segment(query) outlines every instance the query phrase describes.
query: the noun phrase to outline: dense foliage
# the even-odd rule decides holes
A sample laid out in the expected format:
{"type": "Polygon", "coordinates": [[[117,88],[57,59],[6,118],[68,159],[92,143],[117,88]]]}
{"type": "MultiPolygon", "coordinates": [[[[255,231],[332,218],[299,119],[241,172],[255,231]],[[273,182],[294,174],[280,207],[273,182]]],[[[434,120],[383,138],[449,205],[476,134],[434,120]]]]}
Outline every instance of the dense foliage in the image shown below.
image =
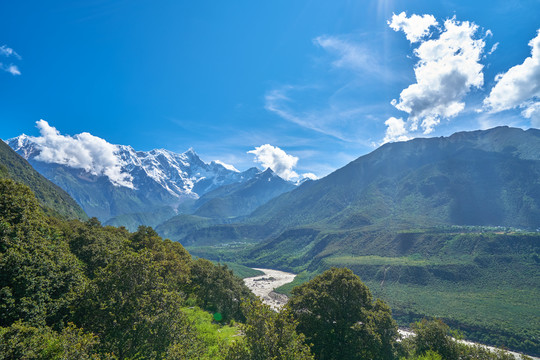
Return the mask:
{"type": "Polygon", "coordinates": [[[1,358],[85,358],[156,359],[206,358],[210,348],[207,343],[216,341],[203,336],[189,315],[188,306],[195,304],[221,315],[221,322],[244,319],[240,306],[241,300],[253,297],[241,280],[225,267],[203,260],[194,260],[180,244],[161,239],[151,228],[141,227],[133,234],[122,228],[104,227],[95,219],[84,222],[47,217],[29,188],[8,179],[0,179],[0,316],[1,358]]]}
{"type": "Polygon", "coordinates": [[[392,318],[390,309],[380,300],[373,302],[370,291],[351,270],[345,269],[332,268],[308,282],[294,289],[292,297],[287,305],[294,317],[299,323],[298,330],[306,335],[308,341],[314,344],[312,348],[318,359],[371,359],[375,358],[383,360],[395,359],[395,346],[398,335],[397,326],[392,318]]]}
{"type": "Polygon", "coordinates": [[[229,350],[227,356],[228,360],[268,360],[272,359],[295,360],[306,360],[313,359],[309,348],[305,342],[305,336],[296,332],[297,322],[293,320],[290,314],[286,309],[276,313],[268,306],[263,304],[259,301],[249,302],[244,304],[244,310],[246,314],[246,321],[242,328],[245,335],[243,339],[234,343],[234,344],[229,350]]]}

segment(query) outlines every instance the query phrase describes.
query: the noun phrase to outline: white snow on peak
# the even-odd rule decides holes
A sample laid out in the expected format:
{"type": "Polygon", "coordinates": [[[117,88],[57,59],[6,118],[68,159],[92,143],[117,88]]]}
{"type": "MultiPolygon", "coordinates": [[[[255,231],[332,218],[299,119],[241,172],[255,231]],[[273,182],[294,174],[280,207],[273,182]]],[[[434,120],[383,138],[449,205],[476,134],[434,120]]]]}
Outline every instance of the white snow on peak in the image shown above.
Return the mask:
{"type": "Polygon", "coordinates": [[[111,144],[88,133],[84,133],[73,136],[62,135],[42,119],[38,124],[42,136],[36,137],[24,135],[6,141],[15,151],[28,160],[50,163],[56,163],[71,168],[81,169],[93,175],[108,177],[112,184],[116,186],[121,186],[143,191],[148,186],[148,182],[154,182],[158,184],[171,194],[177,197],[186,197],[197,198],[201,195],[220,186],[241,181],[245,181],[255,175],[248,171],[241,173],[235,168],[218,160],[207,163],[201,160],[192,148],[183,153],[177,153],[164,149],[156,149],[149,151],[136,151],[131,146],[111,144]]]}
{"type": "Polygon", "coordinates": [[[232,165],[231,164],[227,164],[219,160],[214,160],[210,163],[212,164],[213,163],[218,164],[224,167],[225,169],[240,173],[238,172],[241,172],[232,165]]]}

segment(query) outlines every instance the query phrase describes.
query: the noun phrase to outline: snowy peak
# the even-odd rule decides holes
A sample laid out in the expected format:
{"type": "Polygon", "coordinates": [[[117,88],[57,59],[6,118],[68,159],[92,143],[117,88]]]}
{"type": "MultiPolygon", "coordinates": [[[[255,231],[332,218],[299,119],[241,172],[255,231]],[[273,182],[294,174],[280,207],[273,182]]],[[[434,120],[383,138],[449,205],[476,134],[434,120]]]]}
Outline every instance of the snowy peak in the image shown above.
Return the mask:
{"type": "Polygon", "coordinates": [[[254,168],[241,173],[233,167],[218,161],[207,163],[203,162],[192,147],[181,154],[163,149],[156,149],[149,151],[136,151],[130,146],[109,144],[105,140],[89,135],[80,134],[73,137],[58,135],[54,138],[34,137],[23,135],[7,141],[8,145],[27,160],[36,162],[58,164],[63,165],[69,168],[80,169],[92,175],[99,177],[106,177],[115,186],[125,187],[144,191],[149,182],[156,183],[170,194],[179,198],[197,198],[201,195],[216,188],[227,184],[246,181],[256,175],[259,171],[254,168]]]}

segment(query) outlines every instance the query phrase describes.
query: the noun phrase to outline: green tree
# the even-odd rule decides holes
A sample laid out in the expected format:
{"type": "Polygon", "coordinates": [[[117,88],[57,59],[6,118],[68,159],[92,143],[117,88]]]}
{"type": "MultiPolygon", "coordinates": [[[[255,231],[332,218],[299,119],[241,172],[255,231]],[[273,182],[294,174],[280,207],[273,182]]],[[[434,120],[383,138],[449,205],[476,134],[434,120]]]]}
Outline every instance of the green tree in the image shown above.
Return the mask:
{"type": "Polygon", "coordinates": [[[0,326],[9,326],[17,320],[23,320],[29,324],[41,326],[47,324],[61,328],[63,319],[68,315],[71,304],[84,287],[87,281],[80,262],[70,251],[66,241],[56,230],[48,225],[46,218],[29,188],[7,179],[0,179],[0,326]]]}
{"type": "Polygon", "coordinates": [[[0,360],[17,359],[43,359],[82,360],[99,359],[94,349],[98,341],[97,337],[92,334],[85,333],[80,329],[69,323],[59,334],[48,327],[36,327],[20,322],[15,322],[10,327],[0,328],[0,360]]]}
{"type": "Polygon", "coordinates": [[[209,261],[204,259],[198,259],[193,262],[191,270],[191,279],[194,293],[198,300],[198,304],[204,309],[214,312],[218,312],[222,315],[224,322],[231,319],[240,320],[244,320],[241,304],[241,299],[253,299],[254,297],[250,290],[246,287],[242,280],[235,276],[232,271],[228,269],[226,265],[216,265],[209,261]]]}
{"type": "Polygon", "coordinates": [[[94,278],[96,272],[99,268],[103,268],[116,260],[122,253],[126,251],[129,243],[129,233],[125,228],[102,227],[99,221],[95,218],[92,218],[83,223],[78,221],[60,222],[57,226],[63,232],[65,237],[69,240],[70,249],[77,257],[85,263],[87,277],[94,278]]]}
{"type": "Polygon", "coordinates": [[[140,357],[146,359],[162,359],[174,346],[176,353],[189,353],[195,358],[201,347],[195,329],[191,327],[182,311],[183,297],[179,292],[168,289],[161,276],[162,270],[160,264],[154,261],[152,251],[145,249],[136,253],[126,252],[114,262],[98,271],[95,278],[82,297],[81,303],[77,308],[76,317],[83,327],[97,334],[102,341],[101,351],[115,354],[120,358],[140,357]]]}
{"type": "Polygon", "coordinates": [[[296,333],[296,329],[297,323],[293,320],[287,308],[277,313],[272,310],[269,306],[263,304],[258,300],[244,303],[243,308],[245,312],[246,320],[245,324],[241,327],[244,333],[244,339],[234,342],[231,346],[226,357],[229,360],[304,360],[313,359],[308,346],[305,343],[305,339],[304,335],[296,333]]]}
{"type": "Polygon", "coordinates": [[[412,325],[412,328],[415,335],[413,339],[416,354],[423,355],[430,351],[438,353],[446,360],[458,359],[458,354],[457,343],[450,335],[450,328],[439,319],[429,321],[426,319],[421,319],[423,320],[412,325]]]}
{"type": "Polygon", "coordinates": [[[171,290],[176,290],[189,291],[188,287],[190,283],[190,273],[192,264],[192,260],[191,256],[180,243],[162,239],[151,227],[144,226],[140,226],[136,232],[131,235],[130,240],[130,245],[135,251],[150,250],[152,257],[152,261],[159,267],[159,276],[163,279],[164,283],[169,286],[171,290]]]}
{"type": "Polygon", "coordinates": [[[351,270],[344,268],[332,268],[319,275],[306,283],[293,289],[292,296],[287,305],[294,317],[298,322],[298,331],[306,335],[307,341],[313,344],[312,350],[317,359],[394,359],[396,342],[398,336],[396,322],[392,319],[390,309],[380,300],[373,302],[370,291],[351,270]]]}

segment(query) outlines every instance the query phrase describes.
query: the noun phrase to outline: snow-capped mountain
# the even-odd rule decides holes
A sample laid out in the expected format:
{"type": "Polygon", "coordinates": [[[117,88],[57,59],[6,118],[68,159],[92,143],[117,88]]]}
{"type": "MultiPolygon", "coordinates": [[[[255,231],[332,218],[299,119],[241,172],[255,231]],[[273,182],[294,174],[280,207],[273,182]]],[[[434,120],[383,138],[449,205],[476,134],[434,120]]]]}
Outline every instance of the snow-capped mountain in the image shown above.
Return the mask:
{"type": "Polygon", "coordinates": [[[149,225],[154,225],[175,214],[178,207],[193,202],[206,193],[225,185],[246,182],[262,171],[254,168],[241,172],[216,160],[206,164],[192,149],[180,154],[162,149],[147,151],[136,151],[130,146],[110,144],[87,133],[79,134],[76,144],[69,138],[70,143],[56,142],[53,147],[38,138],[24,135],[6,141],[14,150],[26,159],[42,174],[68,192],[83,208],[89,216],[94,216],[103,221],[120,216],[132,220],[134,216],[140,219],[134,222],[149,225]],[[82,147],[77,147],[82,141],[86,141],[82,147]]]}

